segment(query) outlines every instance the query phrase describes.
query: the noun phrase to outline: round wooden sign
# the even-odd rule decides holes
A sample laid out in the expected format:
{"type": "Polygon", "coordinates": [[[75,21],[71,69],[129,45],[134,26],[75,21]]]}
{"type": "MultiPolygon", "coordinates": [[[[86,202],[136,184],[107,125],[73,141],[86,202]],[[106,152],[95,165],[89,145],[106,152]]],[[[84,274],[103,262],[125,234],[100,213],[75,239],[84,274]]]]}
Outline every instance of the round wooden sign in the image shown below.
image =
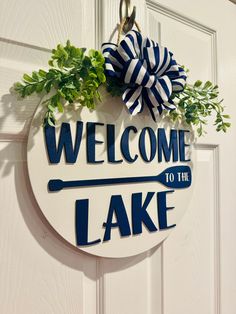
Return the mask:
{"type": "Polygon", "coordinates": [[[76,112],[68,110],[59,117],[56,128],[50,126],[42,127],[43,105],[39,105],[32,122],[28,142],[28,170],[33,191],[39,206],[48,221],[58,234],[73,245],[84,251],[95,255],[107,257],[122,257],[131,256],[145,251],[155,246],[165,239],[177,226],[187,207],[192,194],[192,167],[193,153],[191,143],[193,139],[193,133],[184,126],[171,126],[164,118],[154,122],[148,113],[144,112],[133,117],[128,113],[121,100],[109,97],[102,103],[98,104],[95,111],[90,111],[86,108],[79,108],[76,112]]]}

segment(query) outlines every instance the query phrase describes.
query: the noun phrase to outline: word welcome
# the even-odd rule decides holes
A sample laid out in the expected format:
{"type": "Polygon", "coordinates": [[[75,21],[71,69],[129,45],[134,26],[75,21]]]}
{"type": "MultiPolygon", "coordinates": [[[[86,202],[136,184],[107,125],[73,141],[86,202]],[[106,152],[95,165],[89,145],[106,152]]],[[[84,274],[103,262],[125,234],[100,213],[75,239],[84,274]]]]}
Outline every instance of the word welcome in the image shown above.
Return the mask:
{"type": "Polygon", "coordinates": [[[145,162],[152,162],[156,157],[159,163],[164,159],[168,163],[171,159],[174,163],[178,161],[185,162],[189,161],[186,157],[186,147],[190,145],[185,143],[185,134],[189,132],[188,130],[179,130],[171,129],[168,137],[164,128],[158,128],[156,132],[150,127],[143,127],[140,133],[135,126],[129,126],[125,128],[121,135],[119,146],[116,140],[115,124],[106,124],[95,122],[87,122],[85,127],[83,121],[77,121],[75,138],[73,143],[70,125],[69,123],[62,123],[57,146],[55,127],[47,126],[44,129],[45,140],[50,163],[55,164],[60,162],[63,149],[65,154],[65,159],[67,163],[76,163],[82,141],[84,128],[86,132],[85,136],[86,140],[86,153],[87,163],[104,163],[103,159],[98,159],[96,151],[97,146],[102,145],[106,145],[107,158],[107,162],[112,163],[122,163],[124,160],[130,163],[134,163],[140,156],[145,162]],[[137,151],[132,154],[130,147],[131,138],[134,134],[138,134],[138,144],[137,151]],[[105,128],[106,134],[106,142],[97,139],[97,134],[102,128],[105,128]],[[116,159],[118,147],[124,159],[116,159]]]}

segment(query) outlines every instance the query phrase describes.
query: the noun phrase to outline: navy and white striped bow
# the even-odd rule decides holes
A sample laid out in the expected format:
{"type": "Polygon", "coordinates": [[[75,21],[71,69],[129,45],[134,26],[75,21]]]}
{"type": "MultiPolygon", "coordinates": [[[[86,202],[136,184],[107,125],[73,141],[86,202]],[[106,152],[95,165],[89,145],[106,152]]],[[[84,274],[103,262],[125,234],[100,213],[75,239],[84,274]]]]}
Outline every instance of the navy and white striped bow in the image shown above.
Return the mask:
{"type": "Polygon", "coordinates": [[[132,30],[125,37],[118,46],[111,43],[106,43],[102,45],[102,51],[105,58],[105,72],[107,76],[114,77],[121,79],[127,86],[122,98],[131,114],[134,115],[142,111],[145,103],[147,105],[154,120],[156,112],[161,114],[164,109],[173,111],[176,107],[170,97],[173,92],[179,92],[183,91],[186,80],[186,73],[175,61],[171,52],[167,48],[159,46],[157,43],[147,38],[143,38],[139,32],[132,30]]]}

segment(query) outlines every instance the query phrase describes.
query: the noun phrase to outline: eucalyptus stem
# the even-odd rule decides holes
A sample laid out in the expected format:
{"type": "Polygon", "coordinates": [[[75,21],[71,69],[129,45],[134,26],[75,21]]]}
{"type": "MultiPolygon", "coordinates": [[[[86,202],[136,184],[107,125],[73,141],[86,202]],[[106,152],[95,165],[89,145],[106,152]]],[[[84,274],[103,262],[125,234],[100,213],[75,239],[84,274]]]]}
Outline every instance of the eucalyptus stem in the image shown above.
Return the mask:
{"type": "Polygon", "coordinates": [[[226,121],[231,117],[227,114],[223,114],[224,108],[222,105],[222,99],[218,100],[219,91],[217,85],[214,85],[209,81],[203,84],[199,79],[194,85],[186,84],[183,92],[179,93],[175,93],[172,95],[172,99],[176,105],[177,109],[169,113],[170,120],[173,121],[180,120],[178,121],[183,121],[190,125],[197,127],[197,132],[200,137],[205,134],[204,126],[207,124],[207,118],[214,114],[215,116],[215,124],[217,132],[221,131],[226,132],[230,125],[230,123],[226,121]]]}

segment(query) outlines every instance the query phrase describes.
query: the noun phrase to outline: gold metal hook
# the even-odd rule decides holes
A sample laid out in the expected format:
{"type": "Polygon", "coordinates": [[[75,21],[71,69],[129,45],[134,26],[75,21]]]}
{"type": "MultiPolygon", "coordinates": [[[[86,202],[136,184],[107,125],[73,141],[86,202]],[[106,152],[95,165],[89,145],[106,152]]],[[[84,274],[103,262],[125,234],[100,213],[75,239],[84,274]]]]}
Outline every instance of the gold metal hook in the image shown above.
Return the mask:
{"type": "Polygon", "coordinates": [[[125,34],[131,30],[132,29],[135,22],[136,14],[136,8],[134,5],[133,8],[131,15],[130,13],[131,1],[129,0],[121,0],[120,3],[120,23],[122,23],[125,18],[125,22],[123,28],[123,33],[125,34]]]}

